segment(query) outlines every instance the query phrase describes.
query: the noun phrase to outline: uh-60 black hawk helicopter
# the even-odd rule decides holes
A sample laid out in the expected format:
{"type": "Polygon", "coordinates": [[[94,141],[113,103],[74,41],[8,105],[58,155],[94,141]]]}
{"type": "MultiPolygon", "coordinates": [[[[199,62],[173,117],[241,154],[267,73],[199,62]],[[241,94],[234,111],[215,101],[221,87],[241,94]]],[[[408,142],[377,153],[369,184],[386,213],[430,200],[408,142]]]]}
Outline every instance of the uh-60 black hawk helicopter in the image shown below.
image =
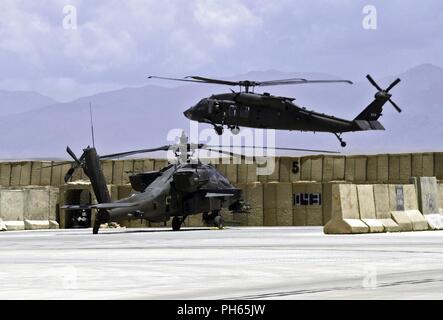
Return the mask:
{"type": "Polygon", "coordinates": [[[367,78],[378,91],[373,101],[353,120],[348,120],[308,110],[298,106],[294,102],[295,98],[275,96],[265,93],[259,94],[253,92],[254,87],[318,83],[344,83],[353,84],[348,80],[310,80],[299,78],[265,81],[231,81],[207,78],[198,76],[187,77],[182,79],[152,76],[150,78],[200,83],[240,86],[240,91],[236,92],[231,89],[231,93],[215,94],[201,100],[194,106],[185,111],[184,114],[188,119],[213,125],[216,132],[221,136],[225,125],[229,128],[233,134],[238,134],[241,127],[264,128],[268,129],[309,131],[333,133],[340,142],[342,147],[346,147],[346,143],[341,137],[342,133],[347,132],[373,130],[386,130],[378,120],[382,113],[383,105],[389,101],[399,113],[401,109],[391,100],[390,90],[399,83],[401,79],[397,79],[383,90],[371,77],[367,74],[367,78]]]}
{"type": "MultiPolygon", "coordinates": [[[[202,163],[199,158],[192,159],[195,149],[201,149],[231,156],[244,156],[223,150],[218,150],[223,146],[211,146],[203,144],[189,144],[185,135],[181,136],[179,144],[167,145],[156,148],[138,150],[99,156],[96,151],[95,147],[88,147],[83,150],[83,154],[78,158],[68,146],[67,151],[74,161],[71,167],[64,177],[65,183],[70,180],[75,170],[81,168],[89,179],[98,203],[89,205],[64,205],[61,209],[78,211],[96,209],[97,213],[93,226],[93,234],[98,233],[101,224],[113,221],[116,222],[128,219],[143,219],[153,222],[165,222],[172,218],[172,230],[179,231],[186,216],[203,213],[202,218],[207,225],[222,228],[224,223],[220,212],[222,208],[226,208],[233,212],[243,213],[247,212],[249,207],[242,199],[242,190],[233,186],[229,180],[212,165],[202,163]],[[132,188],[137,192],[127,198],[112,202],[101,166],[100,160],[124,157],[143,153],[173,150],[177,159],[176,163],[171,164],[158,171],[136,173],[129,176],[132,188]]],[[[277,149],[316,152],[318,151],[336,153],[331,151],[288,148],[270,148],[277,149]]]]}

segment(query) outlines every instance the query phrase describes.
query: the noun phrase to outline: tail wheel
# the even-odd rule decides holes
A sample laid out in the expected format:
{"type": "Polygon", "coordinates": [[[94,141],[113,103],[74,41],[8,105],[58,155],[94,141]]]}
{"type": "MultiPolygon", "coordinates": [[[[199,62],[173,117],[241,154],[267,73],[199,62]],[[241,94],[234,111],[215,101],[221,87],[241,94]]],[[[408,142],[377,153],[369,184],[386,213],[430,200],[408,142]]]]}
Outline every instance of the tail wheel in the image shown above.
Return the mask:
{"type": "Polygon", "coordinates": [[[240,132],[240,128],[237,126],[231,128],[231,133],[234,135],[238,135],[240,132]]]}
{"type": "Polygon", "coordinates": [[[172,222],[172,227],[173,231],[179,231],[181,227],[183,220],[181,218],[177,217],[173,217],[172,222]]]}

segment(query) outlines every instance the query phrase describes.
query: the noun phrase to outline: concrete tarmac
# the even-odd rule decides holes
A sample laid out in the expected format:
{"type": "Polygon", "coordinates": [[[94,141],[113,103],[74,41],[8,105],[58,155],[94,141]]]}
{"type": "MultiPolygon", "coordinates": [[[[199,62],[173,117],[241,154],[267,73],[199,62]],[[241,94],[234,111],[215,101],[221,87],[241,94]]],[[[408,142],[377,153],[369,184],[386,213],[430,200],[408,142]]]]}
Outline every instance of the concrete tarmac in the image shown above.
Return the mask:
{"type": "Polygon", "coordinates": [[[199,228],[185,228],[179,232],[173,232],[168,229],[103,229],[99,235],[92,235],[91,229],[0,232],[0,299],[7,299],[443,299],[443,231],[349,235],[324,235],[321,227],[230,227],[223,230],[199,228]]]}

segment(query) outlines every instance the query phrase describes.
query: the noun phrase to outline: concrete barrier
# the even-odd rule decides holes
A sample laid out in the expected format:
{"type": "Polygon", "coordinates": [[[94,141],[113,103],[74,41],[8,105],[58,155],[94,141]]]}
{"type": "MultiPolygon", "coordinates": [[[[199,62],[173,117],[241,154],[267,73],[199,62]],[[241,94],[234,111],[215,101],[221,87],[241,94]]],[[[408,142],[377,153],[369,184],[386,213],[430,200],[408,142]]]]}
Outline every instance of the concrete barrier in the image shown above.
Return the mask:
{"type": "Polygon", "coordinates": [[[330,181],[332,182],[327,182],[322,184],[322,209],[323,221],[323,225],[326,225],[332,217],[332,185],[337,184],[345,184],[348,182],[338,181],[330,181]]]}
{"type": "Polygon", "coordinates": [[[376,218],[382,223],[385,232],[396,232],[400,231],[400,227],[391,217],[389,202],[389,190],[388,185],[384,184],[374,184],[373,187],[375,207],[376,218]]]}
{"type": "Polygon", "coordinates": [[[144,161],[141,159],[138,159],[134,160],[133,170],[135,173],[139,173],[144,171],[144,161]]]}
{"type": "Polygon", "coordinates": [[[324,233],[329,234],[367,233],[369,231],[369,227],[361,220],[360,220],[356,185],[352,184],[332,184],[331,210],[331,218],[324,227],[324,233]]]}
{"type": "Polygon", "coordinates": [[[322,181],[323,167],[323,156],[312,156],[311,163],[311,171],[310,178],[311,176],[311,181],[321,182],[322,181]]]}
{"type": "Polygon", "coordinates": [[[7,231],[7,229],[6,225],[0,217],[0,231],[7,231]]]}
{"type": "Polygon", "coordinates": [[[401,231],[413,231],[428,230],[428,224],[425,218],[418,210],[418,206],[417,197],[414,185],[389,185],[391,215],[393,219],[399,226],[401,231]]]}
{"type": "Polygon", "coordinates": [[[21,163],[20,183],[18,184],[21,186],[28,186],[32,183],[31,182],[32,162],[28,161],[21,163]]]}
{"type": "Polygon", "coordinates": [[[415,153],[411,155],[411,177],[429,176],[433,176],[434,174],[434,154],[432,153],[415,153]]]}
{"type": "Polygon", "coordinates": [[[154,169],[154,160],[152,159],[144,159],[143,162],[143,171],[147,172],[155,170],[154,169]]]}
{"type": "MultiPolygon", "coordinates": [[[[48,220],[50,213],[50,188],[31,188],[29,189],[24,189],[24,219],[27,219],[31,221],[38,220],[48,220]]],[[[25,225],[26,228],[26,222],[25,225]]]]}
{"type": "Polygon", "coordinates": [[[306,226],[307,222],[306,221],[306,205],[304,205],[302,200],[301,197],[304,197],[305,191],[305,187],[306,183],[304,182],[296,182],[292,184],[293,202],[293,225],[298,226],[306,226]]]}
{"type": "Polygon", "coordinates": [[[41,171],[42,163],[39,161],[33,161],[31,167],[32,168],[31,173],[31,185],[37,186],[41,185],[41,171]]]}
{"type": "Polygon", "coordinates": [[[345,180],[349,182],[354,182],[355,180],[355,157],[351,156],[347,156],[346,158],[345,165],[345,180]]]}
{"type": "Polygon", "coordinates": [[[311,175],[312,161],[311,157],[301,157],[300,160],[300,180],[305,181],[310,181],[312,180],[311,175]]]}
{"type": "Polygon", "coordinates": [[[264,226],[293,226],[292,193],[292,183],[285,183],[271,182],[264,185],[264,226]]]}
{"type": "MultiPolygon", "coordinates": [[[[112,160],[105,160],[101,162],[102,169],[107,183],[110,184],[112,184],[113,174],[113,164],[112,160]]],[[[143,166],[143,161],[142,164],[143,166]]]]}
{"type": "Polygon", "coordinates": [[[238,165],[237,166],[237,183],[246,183],[253,182],[257,181],[257,175],[256,168],[257,170],[256,164],[247,164],[243,163],[238,165]]]}
{"type": "Polygon", "coordinates": [[[26,219],[24,220],[25,230],[37,230],[50,229],[50,225],[49,220],[32,220],[26,219]]]}
{"type": "Polygon", "coordinates": [[[415,185],[411,184],[406,184],[408,185],[403,185],[404,195],[404,200],[405,210],[413,225],[413,231],[419,231],[428,230],[429,226],[427,221],[423,215],[418,209],[418,199],[415,185]]]}
{"type": "Polygon", "coordinates": [[[3,163],[0,163],[0,186],[1,186],[5,187],[10,186],[11,166],[10,163],[5,162],[1,162],[3,163]]]}
{"type": "Polygon", "coordinates": [[[113,160],[113,173],[112,184],[119,185],[121,185],[123,182],[123,161],[119,160],[115,160],[114,162],[113,160]]]}
{"type": "Polygon", "coordinates": [[[15,190],[16,189],[0,189],[0,217],[5,221],[23,221],[24,217],[25,205],[24,191],[19,189],[15,190]]]}
{"type": "Polygon", "coordinates": [[[438,190],[437,181],[435,177],[419,177],[416,181],[418,197],[418,205],[419,209],[424,216],[428,223],[430,228],[434,230],[443,229],[443,216],[439,213],[438,196],[438,190]]]}
{"type": "Polygon", "coordinates": [[[367,156],[366,180],[370,183],[374,183],[377,182],[377,155],[367,156]]]}
{"type": "Polygon", "coordinates": [[[57,221],[53,220],[49,220],[49,229],[59,229],[59,223],[57,221]]]}
{"type": "Polygon", "coordinates": [[[323,226],[323,214],[322,187],[322,183],[318,183],[312,182],[314,183],[305,183],[305,197],[307,196],[308,204],[304,206],[306,206],[306,226],[323,226]]]}
{"type": "Polygon", "coordinates": [[[279,167],[280,171],[279,176],[279,181],[282,182],[292,182],[299,181],[300,179],[300,158],[290,157],[281,157],[279,167]]]}
{"type": "Polygon", "coordinates": [[[18,231],[25,230],[25,226],[24,221],[4,221],[4,223],[7,229],[7,231],[18,231]]]}
{"type": "Polygon", "coordinates": [[[134,168],[134,161],[132,160],[124,160],[123,163],[123,171],[122,180],[122,184],[126,184],[129,183],[129,174],[131,174],[133,172],[134,168]]]}
{"type": "MultiPolygon", "coordinates": [[[[154,159],[154,170],[160,170],[167,166],[168,164],[168,160],[166,159],[154,159]]],[[[235,169],[236,171],[236,168],[235,169]]]]}
{"type": "MultiPolygon", "coordinates": [[[[44,186],[48,186],[51,185],[52,167],[51,168],[52,162],[50,161],[42,161],[41,165],[41,170],[40,185],[44,186]]],[[[83,171],[81,170],[76,170],[77,173],[81,173],[83,171]]]]}
{"type": "Polygon", "coordinates": [[[21,162],[12,162],[11,165],[11,175],[10,186],[19,186],[20,184],[21,162]]]}
{"type": "Polygon", "coordinates": [[[443,180],[443,153],[441,152],[437,153],[434,153],[434,174],[433,174],[429,176],[434,176],[439,180],[443,180]]]}
{"type": "Polygon", "coordinates": [[[52,164],[53,166],[51,174],[51,186],[59,187],[64,181],[62,183],[62,177],[65,175],[66,171],[65,172],[61,171],[63,170],[63,166],[59,165],[58,166],[59,162],[55,161],[53,161],[52,164]]]}
{"type": "Polygon", "coordinates": [[[412,174],[411,161],[411,154],[401,154],[399,157],[399,180],[407,183],[412,174]]]}
{"type": "Polygon", "coordinates": [[[398,183],[400,180],[400,155],[396,154],[390,154],[389,157],[389,181],[394,183],[398,183]]]}
{"type": "Polygon", "coordinates": [[[373,186],[371,185],[357,185],[357,193],[359,208],[359,214],[360,218],[369,228],[369,232],[384,232],[384,227],[381,221],[377,219],[376,214],[374,195],[373,186]]]}
{"type": "Polygon", "coordinates": [[[377,182],[380,183],[387,183],[389,180],[389,157],[386,153],[382,155],[377,155],[377,182]]]}
{"type": "Polygon", "coordinates": [[[258,182],[253,182],[255,183],[250,183],[246,184],[244,191],[244,198],[247,203],[251,206],[250,212],[248,214],[244,214],[247,218],[247,226],[264,226],[264,219],[263,196],[263,184],[258,182]]]}

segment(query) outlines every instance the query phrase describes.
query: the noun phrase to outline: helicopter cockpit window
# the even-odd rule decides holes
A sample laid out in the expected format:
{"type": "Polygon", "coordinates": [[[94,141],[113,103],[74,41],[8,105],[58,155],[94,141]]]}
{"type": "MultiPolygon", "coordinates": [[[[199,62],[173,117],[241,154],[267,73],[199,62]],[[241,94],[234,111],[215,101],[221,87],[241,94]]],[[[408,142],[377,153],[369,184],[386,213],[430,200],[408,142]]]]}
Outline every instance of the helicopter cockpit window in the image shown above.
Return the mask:
{"type": "Polygon", "coordinates": [[[209,177],[210,184],[211,183],[215,185],[221,185],[230,189],[231,185],[229,181],[229,180],[220,173],[217,171],[213,172],[209,177]]]}
{"type": "Polygon", "coordinates": [[[197,104],[196,109],[200,111],[205,111],[206,107],[206,103],[205,99],[203,100],[202,100],[197,104]]]}
{"type": "Polygon", "coordinates": [[[209,114],[213,113],[214,103],[214,101],[212,100],[208,100],[208,112],[209,114]]]}

